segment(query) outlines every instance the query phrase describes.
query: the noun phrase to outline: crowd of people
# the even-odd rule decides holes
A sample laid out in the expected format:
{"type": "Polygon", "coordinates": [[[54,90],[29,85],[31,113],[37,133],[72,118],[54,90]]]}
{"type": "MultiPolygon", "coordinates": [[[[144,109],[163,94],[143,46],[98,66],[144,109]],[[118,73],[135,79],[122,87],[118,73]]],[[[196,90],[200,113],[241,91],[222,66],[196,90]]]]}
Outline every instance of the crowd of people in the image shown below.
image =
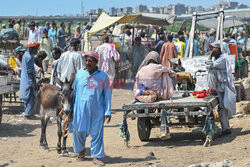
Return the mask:
{"type": "MultiPolygon", "coordinates": [[[[168,33],[163,30],[157,34],[159,38],[155,46],[152,46],[143,29],[133,33],[132,29],[128,29],[120,35],[120,42],[119,51],[113,41],[112,36],[106,32],[102,37],[102,43],[95,48],[89,49],[91,44],[86,34],[91,28],[86,22],[77,24],[74,37],[72,39],[71,24],[69,21],[67,27],[63,21],[58,30],[55,22],[50,23],[46,21],[45,28],[40,27],[38,22],[31,22],[28,26],[25,32],[28,42],[28,50],[22,46],[16,47],[16,65],[14,70],[20,79],[20,92],[19,96],[24,102],[25,107],[24,116],[28,119],[32,118],[37,88],[36,81],[43,78],[45,74],[49,74],[48,68],[51,62],[52,70],[50,84],[60,87],[55,80],[55,76],[63,82],[75,74],[75,79],[73,101],[73,115],[69,129],[73,134],[73,147],[75,152],[79,154],[78,159],[81,160],[85,157],[85,142],[89,134],[92,138],[91,143],[91,154],[94,164],[103,165],[103,163],[99,158],[104,158],[103,129],[103,125],[105,121],[109,122],[111,118],[111,91],[114,86],[114,80],[117,76],[116,63],[125,64],[129,63],[132,65],[122,72],[126,78],[130,77],[136,80],[134,87],[135,97],[142,95],[144,91],[150,90],[154,92],[158,99],[169,99],[173,94],[175,88],[173,82],[176,75],[171,64],[171,59],[176,58],[182,59],[187,55],[186,50],[189,40],[189,34],[179,30],[178,34],[168,33]],[[69,46],[66,46],[69,38],[69,46]]],[[[210,81],[208,87],[218,94],[219,98],[220,117],[223,133],[226,135],[231,133],[228,119],[235,111],[235,98],[236,94],[228,61],[224,54],[230,54],[228,43],[238,43],[243,45],[246,40],[242,31],[238,38],[236,33],[226,33],[221,51],[220,44],[215,43],[216,33],[212,30],[208,33],[195,33],[194,42],[193,56],[199,56],[205,54],[209,55],[208,65],[210,70],[209,75],[210,81]]],[[[1,36],[7,39],[17,39],[20,35],[20,27],[18,22],[15,24],[10,24],[8,29],[1,31],[1,36]]],[[[170,134],[165,134],[167,138],[170,134]]]]}

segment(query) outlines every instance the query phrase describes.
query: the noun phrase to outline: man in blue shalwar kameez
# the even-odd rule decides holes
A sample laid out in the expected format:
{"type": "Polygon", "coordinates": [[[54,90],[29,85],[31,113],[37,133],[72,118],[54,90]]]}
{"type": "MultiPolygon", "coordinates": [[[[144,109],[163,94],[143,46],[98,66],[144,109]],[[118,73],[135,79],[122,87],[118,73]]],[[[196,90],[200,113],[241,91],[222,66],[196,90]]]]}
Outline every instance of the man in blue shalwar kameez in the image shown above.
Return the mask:
{"type": "Polygon", "coordinates": [[[93,51],[89,51],[85,53],[85,60],[86,68],[80,69],[77,73],[75,78],[74,93],[74,109],[73,118],[70,124],[69,129],[70,132],[73,132],[73,144],[74,152],[79,153],[78,159],[83,160],[85,153],[85,144],[87,136],[89,135],[92,137],[91,144],[91,156],[93,159],[93,163],[99,165],[104,165],[104,163],[98,159],[105,157],[104,151],[103,134],[103,128],[105,120],[109,123],[111,118],[111,88],[110,88],[108,75],[97,67],[98,59],[99,57],[97,52],[93,51]]]}
{"type": "Polygon", "coordinates": [[[20,88],[19,92],[20,90],[19,98],[23,100],[24,100],[24,116],[28,119],[30,119],[33,114],[33,107],[35,103],[35,96],[36,80],[36,75],[34,67],[34,57],[37,53],[40,45],[39,43],[30,43],[29,46],[29,51],[24,54],[22,58],[22,68],[21,73],[20,88]]]}

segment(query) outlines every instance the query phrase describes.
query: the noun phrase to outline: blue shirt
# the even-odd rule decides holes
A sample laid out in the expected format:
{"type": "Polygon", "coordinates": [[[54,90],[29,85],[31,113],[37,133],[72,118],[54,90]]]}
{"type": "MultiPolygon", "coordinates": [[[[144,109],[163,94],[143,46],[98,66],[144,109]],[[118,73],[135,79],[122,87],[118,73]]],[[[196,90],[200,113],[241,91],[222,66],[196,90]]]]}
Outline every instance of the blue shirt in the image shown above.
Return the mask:
{"type": "Polygon", "coordinates": [[[34,55],[32,55],[28,52],[27,52],[23,55],[22,60],[22,67],[21,74],[19,98],[25,100],[29,98],[30,94],[30,93],[34,92],[32,91],[33,87],[33,83],[32,80],[29,76],[30,73],[33,73],[34,78],[36,78],[36,73],[34,67],[34,55]]]}
{"type": "Polygon", "coordinates": [[[156,45],[155,48],[156,50],[160,55],[162,47],[165,42],[164,40],[160,40],[156,45]]]}
{"type": "MultiPolygon", "coordinates": [[[[194,43],[193,56],[200,56],[199,51],[199,47],[198,40],[194,39],[194,43]]],[[[186,51],[189,40],[186,40],[185,45],[185,54],[183,55],[186,55],[186,51]]]]}
{"type": "Polygon", "coordinates": [[[44,31],[45,30],[49,31],[50,29],[50,27],[46,27],[48,26],[44,27],[44,31]]]}
{"type": "Polygon", "coordinates": [[[74,129],[80,132],[87,132],[87,134],[94,135],[99,134],[99,133],[103,127],[104,122],[105,118],[105,115],[111,115],[111,88],[110,90],[108,75],[103,71],[99,69],[97,71],[90,75],[86,69],[80,69],[77,73],[75,78],[74,91],[74,112],[72,121],[70,125],[69,129],[72,133],[73,129],[74,129]]]}

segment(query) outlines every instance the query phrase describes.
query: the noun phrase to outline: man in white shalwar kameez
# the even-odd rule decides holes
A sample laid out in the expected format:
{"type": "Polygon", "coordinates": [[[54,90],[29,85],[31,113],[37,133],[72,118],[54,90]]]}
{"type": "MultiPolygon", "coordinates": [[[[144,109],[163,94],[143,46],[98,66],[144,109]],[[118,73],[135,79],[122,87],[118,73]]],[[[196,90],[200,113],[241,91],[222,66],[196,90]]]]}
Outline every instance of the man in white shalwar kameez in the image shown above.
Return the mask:
{"type": "Polygon", "coordinates": [[[220,46],[220,44],[216,43],[214,43],[210,45],[213,48],[209,57],[209,59],[206,63],[208,66],[209,71],[208,74],[208,87],[213,90],[215,90],[218,95],[219,105],[218,109],[220,122],[221,123],[222,131],[222,135],[227,135],[231,134],[231,132],[229,122],[229,117],[232,117],[236,112],[236,92],[233,80],[232,71],[227,55],[222,54],[220,46]]]}
{"type": "Polygon", "coordinates": [[[65,82],[66,77],[68,80],[70,79],[72,74],[76,74],[78,70],[82,68],[83,66],[83,58],[81,54],[77,52],[80,46],[80,40],[76,38],[73,38],[70,43],[70,50],[62,54],[59,60],[57,67],[57,74],[59,79],[63,82],[65,82]]]}

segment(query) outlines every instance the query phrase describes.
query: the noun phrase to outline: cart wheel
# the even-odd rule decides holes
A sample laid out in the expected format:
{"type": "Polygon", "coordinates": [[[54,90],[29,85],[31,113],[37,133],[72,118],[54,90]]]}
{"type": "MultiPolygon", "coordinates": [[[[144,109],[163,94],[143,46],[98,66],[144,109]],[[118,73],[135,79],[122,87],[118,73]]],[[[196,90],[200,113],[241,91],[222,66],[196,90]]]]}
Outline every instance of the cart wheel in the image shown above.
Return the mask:
{"type": "Polygon", "coordinates": [[[141,117],[142,118],[138,117],[137,123],[137,127],[138,135],[141,141],[148,141],[150,136],[151,130],[151,123],[149,118],[141,117]]]}

